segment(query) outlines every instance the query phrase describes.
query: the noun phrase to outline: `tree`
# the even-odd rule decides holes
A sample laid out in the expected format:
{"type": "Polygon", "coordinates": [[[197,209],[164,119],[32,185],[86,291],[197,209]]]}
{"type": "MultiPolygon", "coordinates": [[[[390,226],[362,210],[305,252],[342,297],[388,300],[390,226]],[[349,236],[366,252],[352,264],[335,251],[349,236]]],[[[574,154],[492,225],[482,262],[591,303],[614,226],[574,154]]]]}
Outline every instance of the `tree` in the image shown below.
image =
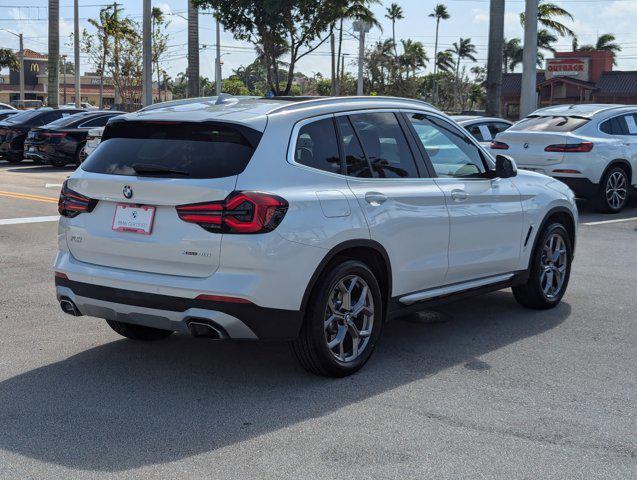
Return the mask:
{"type": "Polygon", "coordinates": [[[151,11],[152,50],[151,52],[152,62],[155,66],[155,70],[157,75],[158,99],[161,103],[161,76],[162,72],[160,68],[160,61],[167,48],[168,34],[164,32],[170,23],[170,22],[166,20],[162,10],[158,7],[153,7],[151,11]]]}
{"type": "Polygon", "coordinates": [[[266,74],[264,64],[258,59],[246,66],[241,66],[233,71],[233,76],[242,81],[251,95],[265,95],[267,88],[266,74]]]}
{"type": "MultiPolygon", "coordinates": [[[[538,6],[538,23],[549,30],[554,32],[563,37],[568,36],[575,37],[575,33],[569,28],[555,18],[566,18],[572,21],[574,20],[573,15],[569,12],[556,4],[547,2],[540,2],[538,6]]],[[[525,13],[520,13],[520,21],[522,25],[524,25],[525,19],[525,13]]]]}
{"type": "MultiPolygon", "coordinates": [[[[438,54],[439,26],[441,20],[445,20],[450,18],[450,14],[448,13],[447,8],[444,4],[437,4],[434,8],[433,12],[429,14],[429,17],[436,19],[435,42],[434,53],[434,57],[436,61],[434,64],[434,81],[438,68],[438,54]]],[[[434,83],[433,101],[436,102],[437,100],[437,88],[434,83]]]]}
{"type": "Polygon", "coordinates": [[[410,39],[406,40],[401,40],[403,51],[399,59],[400,63],[406,70],[406,76],[408,77],[411,71],[414,77],[418,69],[426,67],[426,62],[429,60],[424,49],[422,42],[415,42],[410,39]]]}
{"type": "Polygon", "coordinates": [[[12,70],[18,70],[20,66],[19,65],[19,61],[18,57],[14,54],[12,50],[7,48],[0,48],[0,69],[5,68],[12,70]]]}
{"type": "Polygon", "coordinates": [[[459,42],[453,42],[453,48],[449,50],[449,51],[456,56],[456,79],[459,79],[460,63],[461,61],[467,58],[474,62],[478,61],[474,56],[477,52],[474,44],[471,43],[471,38],[464,39],[460,37],[459,42]]]}
{"type": "Polygon", "coordinates": [[[453,58],[453,53],[449,51],[442,51],[437,54],[436,64],[437,70],[447,73],[452,72],[455,67],[455,62],[453,58]]]}
{"type": "Polygon", "coordinates": [[[247,41],[261,47],[264,52],[268,85],[278,95],[288,95],[291,89],[294,71],[298,61],[314,51],[330,37],[329,28],[337,19],[347,0],[333,0],[329,1],[317,0],[270,0],[266,2],[259,0],[235,0],[231,2],[224,0],[192,0],[196,6],[214,9],[219,20],[227,30],[232,31],[235,39],[247,41]],[[290,59],[285,80],[279,79],[275,51],[283,44],[288,46],[290,59]]]}
{"type": "Polygon", "coordinates": [[[395,56],[398,56],[396,48],[396,44],[395,25],[396,21],[404,18],[403,10],[397,3],[391,3],[390,7],[386,8],[386,13],[385,17],[391,21],[392,25],[392,37],[394,44],[394,50],[395,56]]]}
{"type": "Polygon", "coordinates": [[[117,56],[107,65],[108,73],[112,76],[115,87],[118,92],[124,109],[130,111],[138,108],[141,103],[141,87],[143,82],[141,29],[139,23],[127,18],[115,17],[115,24],[111,26],[113,35],[118,44],[117,56]]]}
{"type": "Polygon", "coordinates": [[[56,108],[59,104],[59,64],[60,60],[59,49],[59,0],[49,0],[48,37],[48,66],[47,70],[48,80],[48,105],[56,108]]]}
{"type": "Polygon", "coordinates": [[[89,18],[88,21],[97,31],[93,34],[89,33],[85,28],[81,38],[81,46],[82,52],[87,54],[93,64],[96,68],[96,73],[100,76],[99,95],[99,99],[98,104],[99,108],[103,108],[103,100],[104,78],[106,66],[112,52],[111,45],[112,33],[115,20],[113,6],[107,6],[99,10],[99,15],[97,19],[89,18]]]}
{"type": "Polygon", "coordinates": [[[505,18],[505,0],[490,0],[489,19],[488,54],[485,82],[486,90],[486,116],[495,116],[500,114],[500,102],[502,81],[503,65],[504,22],[505,18]]]}
{"type": "Polygon", "coordinates": [[[503,47],[503,64],[502,66],[505,73],[509,71],[509,70],[513,71],[517,65],[521,63],[522,59],[523,49],[521,45],[521,40],[518,38],[513,38],[509,40],[505,39],[503,47]]]}
{"type": "Polygon", "coordinates": [[[598,37],[595,45],[583,45],[578,48],[576,40],[574,40],[574,51],[586,51],[601,50],[610,51],[613,55],[613,64],[616,65],[615,55],[622,50],[621,46],[617,43],[615,43],[616,37],[612,34],[603,34],[598,37]]]}

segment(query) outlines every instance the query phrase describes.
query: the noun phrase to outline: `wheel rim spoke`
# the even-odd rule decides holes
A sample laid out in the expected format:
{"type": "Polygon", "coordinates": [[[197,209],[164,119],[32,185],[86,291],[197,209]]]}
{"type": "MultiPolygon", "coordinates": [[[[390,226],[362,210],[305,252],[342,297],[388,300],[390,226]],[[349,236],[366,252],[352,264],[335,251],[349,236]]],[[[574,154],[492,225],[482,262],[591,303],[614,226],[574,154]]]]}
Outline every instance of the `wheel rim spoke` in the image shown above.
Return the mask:
{"type": "Polygon", "coordinates": [[[563,237],[558,233],[554,233],[545,242],[540,260],[540,266],[539,279],[540,287],[546,298],[552,299],[559,295],[562,289],[564,284],[568,260],[568,256],[566,244],[563,237]]]}

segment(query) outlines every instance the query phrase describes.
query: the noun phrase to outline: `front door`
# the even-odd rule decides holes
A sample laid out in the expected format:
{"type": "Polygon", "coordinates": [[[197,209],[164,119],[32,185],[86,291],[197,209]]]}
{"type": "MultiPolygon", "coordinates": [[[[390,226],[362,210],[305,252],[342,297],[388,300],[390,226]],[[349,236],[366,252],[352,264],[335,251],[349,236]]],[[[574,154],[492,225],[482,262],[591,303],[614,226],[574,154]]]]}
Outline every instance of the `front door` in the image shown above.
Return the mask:
{"type": "Polygon", "coordinates": [[[414,143],[410,144],[395,113],[385,111],[336,116],[345,159],[349,185],[366,217],[372,239],[384,246],[391,261],[393,289],[393,297],[443,285],[448,267],[449,220],[444,194],[432,178],[421,178],[421,173],[425,168],[414,143]]]}
{"type": "Polygon", "coordinates": [[[427,155],[436,174],[435,182],[443,190],[450,217],[449,268],[444,283],[450,284],[515,271],[521,252],[524,214],[520,195],[512,179],[488,178],[487,172],[489,168],[485,155],[466,133],[446,120],[435,115],[416,113],[406,113],[408,118],[427,155]]]}

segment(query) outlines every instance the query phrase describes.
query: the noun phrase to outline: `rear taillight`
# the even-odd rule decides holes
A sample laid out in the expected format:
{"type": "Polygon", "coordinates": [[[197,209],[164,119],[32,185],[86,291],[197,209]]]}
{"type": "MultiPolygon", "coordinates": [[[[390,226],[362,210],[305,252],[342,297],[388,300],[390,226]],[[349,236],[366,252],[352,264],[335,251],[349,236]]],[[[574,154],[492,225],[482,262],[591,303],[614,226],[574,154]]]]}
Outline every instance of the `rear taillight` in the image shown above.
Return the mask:
{"type": "Polygon", "coordinates": [[[179,218],[186,222],[194,223],[211,232],[243,234],[265,233],[274,230],[281,222],[288,208],[287,201],[275,195],[258,192],[239,191],[231,193],[225,200],[176,206],[179,218]]]}
{"type": "Polygon", "coordinates": [[[61,215],[69,218],[73,218],[81,213],[90,212],[94,209],[99,200],[91,199],[72,190],[67,187],[67,181],[65,181],[61,191],[58,203],[58,211],[61,215]]]}
{"type": "Polygon", "coordinates": [[[42,137],[53,138],[61,138],[67,136],[67,133],[65,132],[44,132],[40,134],[42,137]]]}
{"type": "Polygon", "coordinates": [[[498,141],[492,141],[490,145],[491,150],[492,149],[505,150],[509,149],[509,148],[508,144],[498,141]]]}
{"type": "Polygon", "coordinates": [[[547,146],[544,150],[548,152],[590,152],[593,148],[594,144],[591,142],[582,142],[575,144],[556,144],[547,146]]]}

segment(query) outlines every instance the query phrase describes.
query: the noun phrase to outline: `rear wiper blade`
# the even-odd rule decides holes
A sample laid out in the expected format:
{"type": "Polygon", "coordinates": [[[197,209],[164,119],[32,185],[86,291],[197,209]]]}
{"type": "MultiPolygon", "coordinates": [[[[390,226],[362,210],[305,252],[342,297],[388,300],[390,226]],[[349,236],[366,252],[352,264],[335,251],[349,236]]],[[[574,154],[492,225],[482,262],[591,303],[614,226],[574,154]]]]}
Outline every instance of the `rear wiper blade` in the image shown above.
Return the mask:
{"type": "Polygon", "coordinates": [[[132,167],[136,173],[141,175],[164,174],[173,174],[177,175],[190,176],[189,172],[180,170],[172,169],[168,167],[162,165],[154,164],[141,164],[133,164],[132,167]]]}

